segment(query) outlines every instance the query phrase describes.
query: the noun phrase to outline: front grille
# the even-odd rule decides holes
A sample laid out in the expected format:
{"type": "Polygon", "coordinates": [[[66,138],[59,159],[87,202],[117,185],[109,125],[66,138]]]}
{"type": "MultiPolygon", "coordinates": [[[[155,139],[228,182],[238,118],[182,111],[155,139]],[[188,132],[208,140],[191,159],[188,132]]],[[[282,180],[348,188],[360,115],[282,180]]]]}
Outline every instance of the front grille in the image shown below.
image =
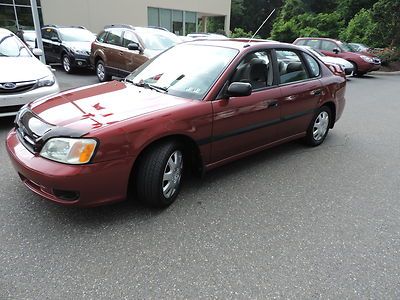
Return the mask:
{"type": "Polygon", "coordinates": [[[0,83],[0,94],[12,94],[25,92],[31,90],[35,87],[37,82],[35,81],[30,81],[26,82],[14,82],[0,83]]]}
{"type": "Polygon", "coordinates": [[[34,153],[39,153],[44,145],[42,138],[44,134],[51,130],[54,126],[48,124],[41,120],[36,116],[28,109],[24,109],[19,112],[16,118],[15,125],[18,137],[22,144],[30,151],[34,153]]]}
{"type": "Polygon", "coordinates": [[[377,64],[381,64],[381,60],[378,58],[373,58],[374,63],[377,64]]]}
{"type": "Polygon", "coordinates": [[[21,107],[23,106],[21,105],[15,105],[17,106],[12,106],[0,107],[0,113],[14,113],[18,112],[21,107]]]}

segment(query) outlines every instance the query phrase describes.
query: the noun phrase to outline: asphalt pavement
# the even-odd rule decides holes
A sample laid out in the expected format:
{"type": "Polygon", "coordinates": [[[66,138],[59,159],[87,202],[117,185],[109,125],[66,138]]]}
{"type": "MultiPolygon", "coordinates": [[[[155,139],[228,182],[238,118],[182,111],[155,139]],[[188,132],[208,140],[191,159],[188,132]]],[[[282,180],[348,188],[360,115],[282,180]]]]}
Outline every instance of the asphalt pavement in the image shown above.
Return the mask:
{"type": "MultiPolygon", "coordinates": [[[[206,174],[204,179],[189,179],[176,202],[165,210],[151,210],[129,202],[91,209],[65,208],[41,199],[24,187],[11,165],[4,146],[6,135],[12,125],[12,118],[0,119],[0,215],[0,299],[205,299],[216,298],[369,299],[400,299],[400,184],[399,180],[400,158],[400,76],[374,75],[350,79],[347,86],[347,105],[343,116],[321,147],[309,148],[297,142],[289,143],[228,165],[206,174]]],[[[57,75],[63,89],[98,82],[90,72],[71,76],[58,70],[57,75]]]]}

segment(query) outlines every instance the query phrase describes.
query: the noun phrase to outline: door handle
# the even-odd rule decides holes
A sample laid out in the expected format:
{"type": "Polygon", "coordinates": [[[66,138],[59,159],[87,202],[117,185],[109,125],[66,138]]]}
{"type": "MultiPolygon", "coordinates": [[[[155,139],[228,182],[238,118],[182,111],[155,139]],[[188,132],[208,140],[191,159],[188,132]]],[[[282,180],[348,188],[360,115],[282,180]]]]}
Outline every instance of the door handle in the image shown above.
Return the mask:
{"type": "Polygon", "coordinates": [[[296,99],[296,96],[294,95],[292,95],[284,98],[286,99],[284,100],[288,101],[292,101],[296,99]]]}
{"type": "Polygon", "coordinates": [[[312,92],[310,94],[314,96],[318,96],[322,94],[322,90],[321,89],[317,89],[317,90],[310,91],[312,92]]]}
{"type": "Polygon", "coordinates": [[[279,103],[278,100],[271,100],[273,101],[269,101],[267,105],[267,109],[268,108],[278,107],[279,103]]]}
{"type": "Polygon", "coordinates": [[[124,52],[120,51],[119,54],[121,56],[125,55],[124,54],[124,52]]]}

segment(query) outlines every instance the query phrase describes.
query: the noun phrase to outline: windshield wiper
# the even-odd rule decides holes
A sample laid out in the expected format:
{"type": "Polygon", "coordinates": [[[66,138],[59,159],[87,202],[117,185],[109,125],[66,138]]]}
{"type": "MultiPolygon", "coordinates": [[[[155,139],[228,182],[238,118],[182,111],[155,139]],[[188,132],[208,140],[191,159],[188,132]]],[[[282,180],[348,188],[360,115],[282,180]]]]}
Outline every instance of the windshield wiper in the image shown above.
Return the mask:
{"type": "Polygon", "coordinates": [[[125,79],[125,81],[139,87],[141,87],[153,90],[164,93],[167,93],[168,91],[168,89],[166,88],[157,86],[152,84],[141,82],[142,83],[133,82],[133,81],[129,79],[125,79]]]}

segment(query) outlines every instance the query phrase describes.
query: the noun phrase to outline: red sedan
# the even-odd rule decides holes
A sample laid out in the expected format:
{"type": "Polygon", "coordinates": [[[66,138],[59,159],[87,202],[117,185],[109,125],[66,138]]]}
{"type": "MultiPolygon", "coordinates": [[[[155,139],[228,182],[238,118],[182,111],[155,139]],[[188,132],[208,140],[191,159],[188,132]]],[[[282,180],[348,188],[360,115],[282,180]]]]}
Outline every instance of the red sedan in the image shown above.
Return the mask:
{"type": "Polygon", "coordinates": [[[295,46],[276,42],[249,42],[242,40],[208,41],[182,43],[147,62],[122,81],[115,81],[72,90],[50,97],[32,102],[21,109],[16,117],[15,126],[8,135],[6,143],[11,160],[23,183],[34,192],[56,203],[73,206],[95,206],[131,198],[139,199],[148,205],[162,207],[171,204],[178,195],[185,172],[191,171],[202,172],[273,146],[293,140],[303,138],[306,143],[312,146],[320,145],[344,110],[346,81],[344,76],[335,74],[317,58],[295,46]]]}

